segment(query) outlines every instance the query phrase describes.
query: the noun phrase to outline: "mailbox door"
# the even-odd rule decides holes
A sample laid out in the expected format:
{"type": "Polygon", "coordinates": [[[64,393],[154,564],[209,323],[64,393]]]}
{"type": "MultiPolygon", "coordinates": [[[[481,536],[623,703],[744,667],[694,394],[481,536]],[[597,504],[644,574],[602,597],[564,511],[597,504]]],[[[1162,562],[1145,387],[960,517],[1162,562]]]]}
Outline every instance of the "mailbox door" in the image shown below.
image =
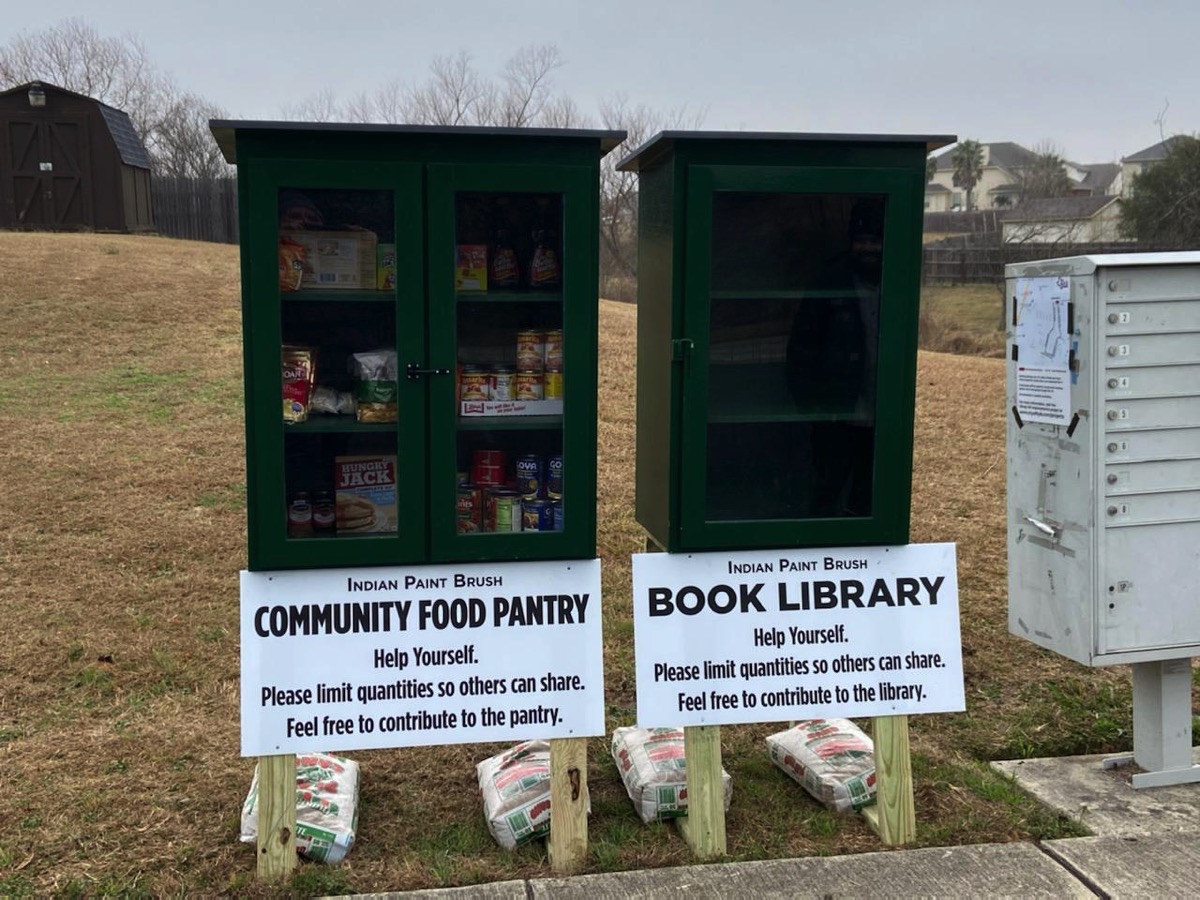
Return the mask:
{"type": "Polygon", "coordinates": [[[688,170],[684,322],[678,362],[683,408],[677,493],[680,548],[802,546],[905,543],[908,535],[920,247],[918,180],[905,170],[713,166],[692,165],[688,170]]]}

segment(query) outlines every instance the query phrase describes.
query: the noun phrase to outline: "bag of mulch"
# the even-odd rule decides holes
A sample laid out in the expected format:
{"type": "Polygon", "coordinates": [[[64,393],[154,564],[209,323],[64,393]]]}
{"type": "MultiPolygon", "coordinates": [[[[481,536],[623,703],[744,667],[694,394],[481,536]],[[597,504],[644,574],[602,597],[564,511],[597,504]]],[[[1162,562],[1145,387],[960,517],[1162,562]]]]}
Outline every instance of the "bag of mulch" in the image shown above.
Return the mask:
{"type": "MultiPolygon", "coordinates": [[[[353,845],[357,828],[359,785],[359,766],[355,761],[323,753],[296,754],[296,801],[297,805],[296,848],[300,855],[310,860],[332,864],[341,863],[353,845]]],[[[259,782],[259,769],[256,765],[250,789],[243,805],[241,817],[241,842],[256,843],[259,782]]]]}
{"type": "Polygon", "coordinates": [[[841,812],[857,811],[876,802],[876,786],[873,744],[871,739],[847,718],[805,720],[786,730],[766,737],[772,762],[805,788],[811,795],[828,808],[841,812]]]}
{"type": "Polygon", "coordinates": [[[550,747],[547,741],[526,741],[518,744],[504,752],[484,760],[477,765],[478,784],[482,795],[485,817],[489,831],[501,846],[509,849],[547,835],[550,829],[550,747]]]}
{"type": "MultiPolygon", "coordinates": [[[[631,726],[618,728],[613,733],[611,751],[627,792],[640,818],[645,823],[687,815],[687,776],[684,749],[684,732],[679,728],[657,728],[645,729],[631,726]]],[[[730,776],[722,768],[723,806],[728,811],[731,802],[732,784],[730,776]]]]}

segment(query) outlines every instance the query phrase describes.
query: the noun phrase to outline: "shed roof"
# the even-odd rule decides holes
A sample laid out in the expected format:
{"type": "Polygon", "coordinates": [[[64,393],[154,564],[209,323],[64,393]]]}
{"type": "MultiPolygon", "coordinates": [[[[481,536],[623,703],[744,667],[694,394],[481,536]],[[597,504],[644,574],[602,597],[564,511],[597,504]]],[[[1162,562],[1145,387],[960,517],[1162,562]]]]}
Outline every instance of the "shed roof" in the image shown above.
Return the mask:
{"type": "Polygon", "coordinates": [[[151,169],[151,160],[137,131],[127,113],[86,95],[75,92],[44,81],[38,82],[31,81],[0,92],[0,97],[18,93],[26,93],[35,84],[40,84],[43,89],[74,97],[96,104],[124,164],[145,169],[151,169]]]}
{"type": "Polygon", "coordinates": [[[1089,219],[1111,204],[1119,202],[1120,197],[1099,195],[1097,196],[1071,196],[1033,199],[1027,200],[1001,215],[1001,220],[1006,222],[1033,221],[1048,221],[1070,219],[1089,219]]]}

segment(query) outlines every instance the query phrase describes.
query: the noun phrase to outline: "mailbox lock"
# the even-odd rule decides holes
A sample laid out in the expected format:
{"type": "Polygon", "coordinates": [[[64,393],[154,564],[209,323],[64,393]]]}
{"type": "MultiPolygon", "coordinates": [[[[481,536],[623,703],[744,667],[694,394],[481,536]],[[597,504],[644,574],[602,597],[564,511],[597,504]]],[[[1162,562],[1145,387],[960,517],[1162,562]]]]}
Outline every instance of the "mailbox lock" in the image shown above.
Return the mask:
{"type": "Polygon", "coordinates": [[[1109,473],[1106,480],[1108,484],[1116,484],[1118,480],[1118,475],[1109,473]]]}
{"type": "Polygon", "coordinates": [[[1115,313],[1109,313],[1107,317],[1107,321],[1111,324],[1116,324],[1119,320],[1119,316],[1115,313]]]}
{"type": "Polygon", "coordinates": [[[1114,346],[1109,346],[1107,349],[1107,356],[1114,357],[1118,355],[1118,348],[1114,346]]]}
{"type": "Polygon", "coordinates": [[[1110,378],[1107,383],[1107,385],[1110,389],[1114,389],[1118,387],[1118,382],[1116,378],[1110,378]]]}
{"type": "Polygon", "coordinates": [[[1109,420],[1116,420],[1119,414],[1117,410],[1113,409],[1108,410],[1106,415],[1109,420]]]}
{"type": "Polygon", "coordinates": [[[1118,445],[1114,442],[1110,442],[1107,446],[1107,450],[1110,452],[1116,452],[1118,449],[1118,445]]]}
{"type": "Polygon", "coordinates": [[[1115,506],[1108,506],[1107,511],[1108,515],[1113,516],[1117,515],[1119,509],[1115,506]]]}

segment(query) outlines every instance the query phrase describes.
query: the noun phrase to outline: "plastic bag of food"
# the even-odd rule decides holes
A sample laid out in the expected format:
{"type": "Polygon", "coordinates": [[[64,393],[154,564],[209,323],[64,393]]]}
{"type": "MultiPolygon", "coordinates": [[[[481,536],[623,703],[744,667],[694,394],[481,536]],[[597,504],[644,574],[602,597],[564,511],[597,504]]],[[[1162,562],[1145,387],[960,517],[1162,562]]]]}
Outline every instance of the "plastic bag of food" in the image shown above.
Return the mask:
{"type": "MultiPolygon", "coordinates": [[[[359,765],[352,760],[324,753],[296,754],[296,801],[297,805],[296,848],[300,855],[315,861],[336,864],[342,861],[353,845],[357,828],[359,784],[359,765]]],[[[241,842],[256,843],[259,781],[259,769],[256,765],[250,789],[243,805],[241,817],[241,842]]]]}
{"type": "Polygon", "coordinates": [[[351,374],[356,378],[357,420],[361,422],[395,422],[397,418],[398,377],[397,355],[395,349],[380,349],[352,354],[349,361],[351,374]]]}
{"type": "Polygon", "coordinates": [[[298,423],[306,421],[309,415],[311,395],[316,375],[316,354],[312,348],[293,345],[283,345],[281,357],[282,365],[282,379],[283,419],[285,423],[298,423]]]}
{"type": "Polygon", "coordinates": [[[766,737],[772,762],[804,787],[811,795],[828,808],[841,812],[856,811],[874,803],[876,798],[875,766],[872,740],[851,721],[843,718],[803,720],[787,730],[766,737]]]}
{"type": "Polygon", "coordinates": [[[547,741],[526,741],[518,744],[504,752],[484,760],[477,765],[477,774],[488,829],[500,845],[509,849],[547,835],[550,829],[550,747],[547,741]]]}
{"type": "MultiPolygon", "coordinates": [[[[646,823],[687,815],[687,778],[683,730],[679,728],[657,728],[645,729],[631,726],[618,728],[613,733],[611,751],[628,794],[640,818],[646,823]]],[[[729,810],[732,792],[732,778],[722,769],[723,804],[729,810]]]]}
{"type": "Polygon", "coordinates": [[[328,386],[316,385],[313,389],[310,401],[310,411],[338,415],[356,413],[356,402],[354,396],[351,392],[337,390],[328,386]]]}

